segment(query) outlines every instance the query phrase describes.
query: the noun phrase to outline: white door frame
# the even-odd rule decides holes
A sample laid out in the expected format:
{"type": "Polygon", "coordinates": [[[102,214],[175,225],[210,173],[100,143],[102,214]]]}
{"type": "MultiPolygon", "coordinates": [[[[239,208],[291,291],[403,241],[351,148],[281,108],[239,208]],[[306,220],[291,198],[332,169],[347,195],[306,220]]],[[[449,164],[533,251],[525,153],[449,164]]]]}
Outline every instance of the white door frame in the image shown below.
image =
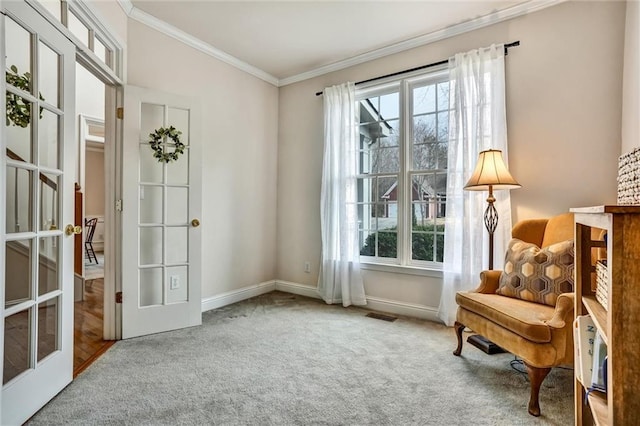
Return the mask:
{"type": "MultiPolygon", "coordinates": [[[[121,227],[119,217],[119,212],[115,212],[115,206],[121,190],[119,186],[120,178],[119,174],[120,166],[119,146],[122,142],[116,129],[116,108],[112,106],[112,99],[120,84],[111,80],[105,80],[95,68],[89,67],[83,60],[80,64],[105,85],[105,118],[103,123],[105,130],[105,142],[104,147],[105,169],[104,181],[105,185],[105,203],[104,222],[105,226],[104,241],[104,254],[106,261],[104,267],[104,287],[103,340],[117,340],[121,338],[119,322],[117,318],[115,296],[119,283],[119,265],[118,258],[121,227]]],[[[88,121],[97,120],[80,114],[79,123],[78,165],[83,163],[85,154],[85,141],[83,133],[88,121]]],[[[79,170],[78,175],[79,182],[84,190],[84,170],[79,170]]],[[[85,208],[83,204],[83,218],[85,208]]]]}
{"type": "Polygon", "coordinates": [[[123,147],[122,120],[116,118],[116,110],[122,107],[123,84],[107,84],[105,96],[105,140],[114,142],[105,145],[105,219],[104,252],[105,258],[109,257],[111,261],[105,271],[104,289],[105,293],[103,321],[104,321],[104,340],[122,340],[122,303],[116,303],[116,294],[122,291],[122,207],[122,151],[123,147]]]}
{"type": "MultiPolygon", "coordinates": [[[[4,235],[6,231],[6,185],[0,185],[0,235],[4,235]]],[[[0,287],[0,318],[4,318],[5,296],[5,267],[0,265],[0,283],[4,283],[0,287]]],[[[4,328],[0,333],[0,346],[3,355],[0,359],[0,371],[4,372],[4,328]]],[[[6,70],[4,47],[0,44],[0,69],[6,70]]],[[[4,174],[6,170],[6,153],[0,153],[0,169],[4,174]]],[[[6,245],[4,241],[0,241],[0,259],[6,259],[6,245]]],[[[2,146],[6,137],[5,127],[3,124],[0,128],[0,146],[2,146]]],[[[6,117],[6,102],[0,102],[0,117],[6,117]]],[[[4,94],[6,90],[6,82],[4,77],[0,81],[0,93],[4,94]]],[[[5,34],[4,18],[0,15],[0,34],[5,34]]],[[[0,419],[2,419],[2,392],[0,389],[0,419]]],[[[0,0],[0,11],[2,11],[2,0],[0,0]]],[[[4,327],[4,321],[0,321],[0,324],[4,327]]]]}

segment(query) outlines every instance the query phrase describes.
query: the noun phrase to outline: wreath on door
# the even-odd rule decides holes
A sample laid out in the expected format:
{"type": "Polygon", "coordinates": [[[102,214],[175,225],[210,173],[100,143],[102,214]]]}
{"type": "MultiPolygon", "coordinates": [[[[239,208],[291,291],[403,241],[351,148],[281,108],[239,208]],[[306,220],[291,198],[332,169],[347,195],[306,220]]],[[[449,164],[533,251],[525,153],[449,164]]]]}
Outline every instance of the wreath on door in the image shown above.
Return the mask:
{"type": "MultiPolygon", "coordinates": [[[[6,90],[6,126],[12,125],[24,128],[28,127],[31,121],[31,107],[32,103],[27,101],[22,96],[6,90]]],[[[31,73],[27,72],[20,74],[17,67],[12,64],[6,72],[6,83],[14,87],[29,93],[31,90],[31,73]]],[[[42,119],[43,106],[39,108],[39,118],[42,119]]],[[[43,101],[45,100],[40,93],[38,98],[43,101]]]]}
{"type": "Polygon", "coordinates": [[[149,134],[149,144],[154,152],[153,155],[159,162],[167,163],[178,160],[179,156],[184,153],[185,146],[180,139],[182,132],[171,126],[167,128],[162,127],[149,134]],[[163,146],[163,142],[167,137],[174,143],[174,149],[172,152],[166,151],[163,146]]]}

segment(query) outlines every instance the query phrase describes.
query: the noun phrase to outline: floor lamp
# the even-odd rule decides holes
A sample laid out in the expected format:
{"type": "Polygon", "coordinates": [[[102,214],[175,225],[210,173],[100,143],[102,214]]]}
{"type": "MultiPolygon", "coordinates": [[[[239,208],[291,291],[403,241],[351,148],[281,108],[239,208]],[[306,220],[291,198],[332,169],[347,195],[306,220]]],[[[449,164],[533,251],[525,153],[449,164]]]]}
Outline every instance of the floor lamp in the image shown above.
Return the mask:
{"type": "Polygon", "coordinates": [[[494,189],[514,189],[522,187],[510,174],[504,162],[501,151],[491,149],[480,152],[476,168],[464,188],[465,190],[474,191],[483,191],[488,190],[489,194],[487,200],[488,205],[484,214],[484,222],[489,235],[489,262],[488,269],[493,270],[494,240],[494,235],[498,222],[498,214],[494,205],[495,199],[493,192],[494,189]]]}

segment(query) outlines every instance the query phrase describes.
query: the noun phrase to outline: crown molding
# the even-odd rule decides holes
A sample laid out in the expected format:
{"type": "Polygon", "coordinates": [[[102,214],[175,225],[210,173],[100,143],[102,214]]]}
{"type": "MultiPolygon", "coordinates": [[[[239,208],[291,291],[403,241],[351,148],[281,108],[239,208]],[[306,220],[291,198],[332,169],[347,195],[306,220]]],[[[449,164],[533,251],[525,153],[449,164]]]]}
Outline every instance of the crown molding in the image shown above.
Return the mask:
{"type": "Polygon", "coordinates": [[[214,47],[207,43],[137,8],[128,0],[118,0],[120,5],[130,18],[150,27],[179,41],[191,47],[215,58],[277,87],[278,85],[278,79],[270,74],[214,47]]]}
{"type": "Polygon", "coordinates": [[[288,77],[280,79],[221,50],[135,7],[130,0],[117,0],[122,9],[129,17],[200,51],[278,87],[284,86],[313,78],[415,48],[521,16],[563,3],[568,0],[532,0],[501,10],[438,30],[401,42],[330,64],[288,77]]]}
{"type": "Polygon", "coordinates": [[[454,25],[420,36],[379,49],[374,50],[345,60],[322,66],[312,70],[278,80],[280,87],[310,79],[326,74],[398,53],[468,32],[541,10],[562,3],[568,0],[532,0],[523,3],[454,25]]]}
{"type": "Polygon", "coordinates": [[[126,15],[129,16],[134,8],[134,7],[130,0],[117,0],[117,2],[123,10],[126,15]]]}

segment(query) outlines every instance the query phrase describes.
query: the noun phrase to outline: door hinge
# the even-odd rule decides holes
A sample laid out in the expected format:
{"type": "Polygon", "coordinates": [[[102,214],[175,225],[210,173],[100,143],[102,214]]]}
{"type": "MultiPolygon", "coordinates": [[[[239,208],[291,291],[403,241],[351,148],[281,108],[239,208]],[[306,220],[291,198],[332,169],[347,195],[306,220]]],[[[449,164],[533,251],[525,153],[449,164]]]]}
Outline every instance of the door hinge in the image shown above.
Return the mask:
{"type": "Polygon", "coordinates": [[[120,199],[118,200],[116,200],[115,207],[116,211],[117,211],[121,212],[123,208],[122,205],[122,200],[120,199]]]}
{"type": "Polygon", "coordinates": [[[116,110],[116,117],[119,119],[123,119],[124,115],[124,111],[123,107],[118,107],[116,110]]]}
{"type": "Polygon", "coordinates": [[[123,299],[123,294],[120,290],[120,292],[116,292],[116,297],[115,299],[117,304],[121,304],[123,299]]]}

